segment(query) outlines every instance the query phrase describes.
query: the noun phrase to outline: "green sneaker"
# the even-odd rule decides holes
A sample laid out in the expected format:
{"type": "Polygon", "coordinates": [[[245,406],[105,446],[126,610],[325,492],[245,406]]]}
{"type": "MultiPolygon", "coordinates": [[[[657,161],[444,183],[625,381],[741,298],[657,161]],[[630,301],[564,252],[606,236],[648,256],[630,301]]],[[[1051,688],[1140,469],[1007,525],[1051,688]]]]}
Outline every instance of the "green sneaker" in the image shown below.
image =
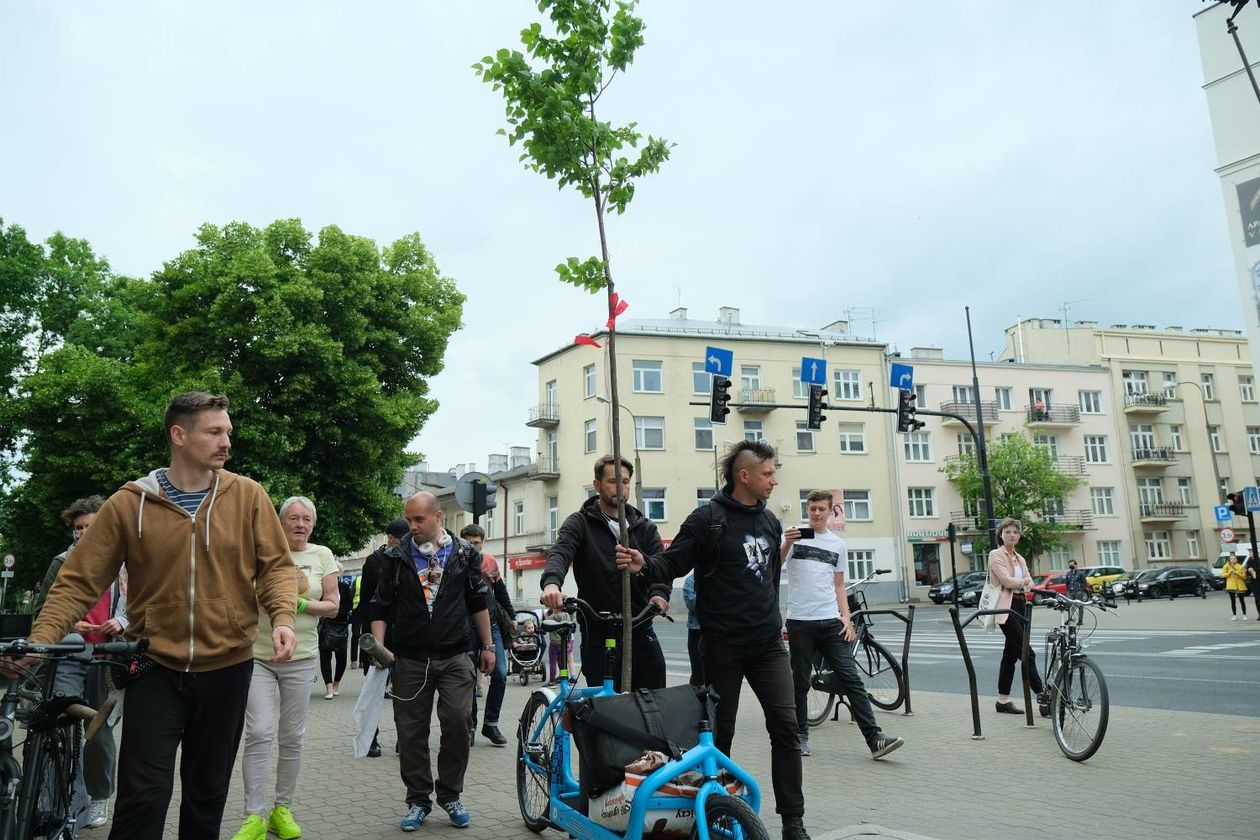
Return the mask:
{"type": "Polygon", "coordinates": [[[301,837],[302,831],[294,819],[291,811],[288,807],[277,805],[272,809],[268,822],[268,828],[282,840],[296,840],[301,837]]]}
{"type": "Polygon", "coordinates": [[[232,840],[266,840],[267,830],[267,825],[261,816],[254,814],[247,815],[239,831],[233,836],[232,840]]]}

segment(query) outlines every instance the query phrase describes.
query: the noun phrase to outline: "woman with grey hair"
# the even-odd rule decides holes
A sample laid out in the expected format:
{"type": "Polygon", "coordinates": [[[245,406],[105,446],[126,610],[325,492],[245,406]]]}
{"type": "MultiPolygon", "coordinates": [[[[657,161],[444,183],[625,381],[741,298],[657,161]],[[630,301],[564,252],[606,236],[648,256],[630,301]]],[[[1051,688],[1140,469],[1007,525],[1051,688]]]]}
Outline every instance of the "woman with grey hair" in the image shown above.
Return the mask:
{"type": "Polygon", "coordinates": [[[246,709],[242,771],[245,793],[245,821],[233,840],[266,840],[268,829],[282,840],[296,840],[302,833],[291,812],[301,760],[306,717],[317,664],[317,619],[336,616],[339,610],[339,564],[327,547],[308,542],[316,523],[316,507],[307,497],[296,496],[286,499],[279,509],[279,516],[297,572],[296,650],[288,662],[274,662],[269,617],[260,611],[258,639],[254,649],[254,667],[246,709]],[[267,784],[273,739],[279,743],[274,799],[268,796],[267,784]]]}

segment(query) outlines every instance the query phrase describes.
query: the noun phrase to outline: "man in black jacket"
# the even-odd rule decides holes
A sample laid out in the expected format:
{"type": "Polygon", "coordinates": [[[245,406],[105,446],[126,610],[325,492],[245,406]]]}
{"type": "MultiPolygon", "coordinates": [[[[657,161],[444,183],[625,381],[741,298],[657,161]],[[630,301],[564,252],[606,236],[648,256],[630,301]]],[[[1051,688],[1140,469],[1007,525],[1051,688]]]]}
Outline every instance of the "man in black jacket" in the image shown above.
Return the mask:
{"type": "MultiPolygon", "coordinates": [[[[489,676],[489,685],[486,693],[485,716],[481,732],[495,747],[505,747],[508,739],[499,731],[498,723],[506,688],[507,674],[507,661],[505,653],[505,640],[510,641],[511,633],[515,628],[515,610],[505,584],[500,576],[495,558],[483,550],[485,530],[476,524],[470,524],[461,529],[460,536],[482,553],[482,574],[488,590],[487,605],[496,658],[495,666],[489,676]]],[[[475,735],[478,712],[478,705],[474,694],[469,721],[469,737],[471,745],[475,745],[475,735]]],[[[471,649],[475,656],[479,655],[480,645],[475,633],[470,639],[471,649]]]]}
{"type": "MultiPolygon", "coordinates": [[[[621,486],[616,485],[614,458],[606,455],[595,461],[593,485],[596,493],[564,521],[550,550],[541,580],[543,590],[542,603],[553,610],[563,606],[562,586],[570,566],[574,568],[579,597],[588,602],[595,610],[620,613],[622,609],[621,573],[616,564],[614,550],[619,538],[618,500],[628,497],[633,468],[627,460],[622,459],[621,486]]],[[[632,640],[632,688],[663,688],[666,683],[665,663],[659,642],[649,622],[637,628],[632,640]]],[[[663,548],[657,527],[633,506],[625,505],[630,545],[648,555],[659,554],[663,548]]],[[[582,671],[589,686],[599,686],[604,678],[604,638],[599,632],[589,632],[583,626],[581,648],[582,671]]],[[[663,614],[667,609],[672,586],[666,581],[650,586],[645,581],[632,579],[631,610],[637,615],[651,600],[663,614]]],[[[619,668],[614,674],[614,690],[621,691],[619,668]]]]}
{"type": "Polygon", "coordinates": [[[408,535],[409,529],[405,519],[399,518],[387,524],[385,531],[386,543],[376,549],[365,559],[360,576],[355,583],[356,590],[353,597],[354,613],[352,617],[355,625],[352,635],[352,658],[359,657],[362,671],[366,672],[371,664],[369,656],[357,653],[357,639],[359,635],[371,632],[370,606],[385,562],[385,553],[390,547],[398,544],[401,539],[408,535]]]}
{"type": "Polygon", "coordinates": [[[430,813],[433,794],[456,827],[466,827],[472,818],[460,799],[469,756],[467,721],[475,680],[467,644],[473,626],[481,642],[480,671],[490,673],[496,660],[487,611],[487,590],[480,569],[480,552],[442,527],[441,508],[432,493],[421,492],[406,500],[404,512],[411,533],[385,552],[385,564],[372,601],[372,635],[383,645],[389,627],[395,659],[393,682],[393,708],[398,740],[401,777],[407,788],[408,812],[399,826],[405,831],[417,831],[430,813]],[[441,733],[436,784],[432,773],[428,740],[435,698],[441,733]]]}
{"type": "Polygon", "coordinates": [[[779,605],[781,523],[769,513],[766,504],[776,484],[774,448],[763,441],[741,441],[732,446],[723,460],[724,487],[707,505],[698,507],[686,518],[668,551],[647,556],[637,549],[616,547],[617,563],[653,583],[669,582],[695,569],[696,609],[701,629],[701,653],[705,677],[718,696],[715,744],[729,756],[742,683],[746,679],[761,703],[771,741],[771,770],[776,806],[783,823],[782,840],[809,840],[803,822],[802,764],[789,657],[782,640],[782,621],[779,605]]]}

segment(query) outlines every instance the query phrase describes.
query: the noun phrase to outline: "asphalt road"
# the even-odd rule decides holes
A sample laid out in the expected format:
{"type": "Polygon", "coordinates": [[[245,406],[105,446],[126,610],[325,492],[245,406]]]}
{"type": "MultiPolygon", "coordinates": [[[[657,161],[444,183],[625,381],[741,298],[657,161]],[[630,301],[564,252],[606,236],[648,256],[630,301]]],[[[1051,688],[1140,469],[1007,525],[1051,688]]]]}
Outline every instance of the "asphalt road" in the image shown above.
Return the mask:
{"type": "MultiPolygon", "coordinates": [[[[1173,620],[1200,608],[1180,599],[1167,605],[1121,606],[1119,615],[1102,615],[1088,641],[1087,653],[1101,665],[1108,684],[1111,705],[1142,708],[1255,716],[1260,709],[1260,636],[1252,622],[1233,630],[1226,616],[1221,630],[1161,628],[1127,630],[1124,610],[1165,609],[1173,620]]],[[[954,630],[944,609],[917,609],[909,658],[912,690],[967,694],[967,675],[954,630]]],[[[977,623],[965,631],[976,673],[981,709],[991,707],[1004,637],[984,632],[977,623]]],[[[655,622],[671,675],[686,676],[689,671],[685,622],[655,622]]],[[[899,658],[906,625],[894,618],[877,616],[873,634],[899,658]]],[[[1058,614],[1044,608],[1034,613],[1034,639],[1039,667],[1044,667],[1042,641],[1046,630],[1057,623],[1058,614]]],[[[1017,676],[1015,694],[1021,692],[1017,676]]]]}

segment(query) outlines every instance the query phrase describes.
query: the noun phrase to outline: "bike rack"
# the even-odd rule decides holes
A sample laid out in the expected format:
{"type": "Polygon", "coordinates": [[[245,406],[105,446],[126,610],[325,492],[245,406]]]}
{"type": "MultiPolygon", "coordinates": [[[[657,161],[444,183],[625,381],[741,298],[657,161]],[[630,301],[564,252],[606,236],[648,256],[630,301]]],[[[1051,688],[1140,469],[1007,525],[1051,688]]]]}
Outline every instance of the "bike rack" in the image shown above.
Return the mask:
{"type": "MultiPolygon", "coordinates": [[[[889,609],[867,610],[859,610],[851,614],[851,621],[856,625],[859,616],[890,615],[902,621],[906,625],[904,636],[900,663],[905,687],[905,699],[903,716],[912,716],[909,662],[909,655],[915,608],[914,604],[907,604],[907,615],[895,610],[889,609]]],[[[832,720],[838,720],[838,706],[835,715],[832,720]]]]}
{"type": "Polygon", "coordinates": [[[1026,726],[1034,727],[1031,703],[1031,694],[1027,669],[1022,663],[1026,663],[1030,644],[1031,616],[1032,604],[1025,602],[1025,615],[1011,609],[977,610],[960,623],[957,606],[950,606],[949,612],[963,658],[968,677],[972,712],[973,729],[972,740],[980,740],[984,738],[981,727],[977,686],[975,670],[963,632],[964,628],[978,618],[988,615],[1005,615],[1017,617],[1024,622],[1023,645],[1024,658],[1019,669],[1023,688],[1025,706],[1026,726]]]}

